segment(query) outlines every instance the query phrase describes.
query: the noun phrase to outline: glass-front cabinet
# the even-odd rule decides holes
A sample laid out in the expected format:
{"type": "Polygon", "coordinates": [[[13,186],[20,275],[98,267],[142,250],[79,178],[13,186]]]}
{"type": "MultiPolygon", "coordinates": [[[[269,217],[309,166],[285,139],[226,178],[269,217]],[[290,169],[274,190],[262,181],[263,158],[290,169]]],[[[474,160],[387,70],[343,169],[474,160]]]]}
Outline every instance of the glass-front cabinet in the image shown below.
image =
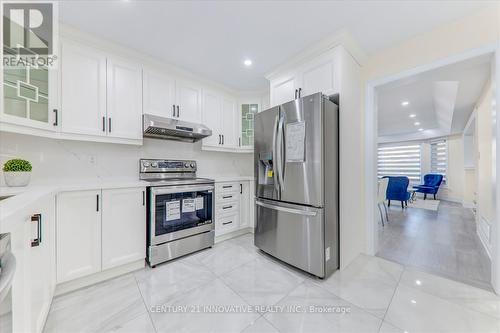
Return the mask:
{"type": "Polygon", "coordinates": [[[254,137],[254,116],[259,110],[259,104],[241,104],[240,132],[240,147],[243,148],[253,149],[254,137]]]}
{"type": "MultiPolygon", "coordinates": [[[[45,66],[27,65],[19,65],[10,67],[3,66],[2,85],[3,100],[2,111],[2,121],[15,124],[44,129],[54,130],[57,125],[57,111],[50,103],[55,90],[55,78],[54,69],[50,69],[45,66]]],[[[4,54],[9,54],[9,49],[4,46],[4,54]]]]}

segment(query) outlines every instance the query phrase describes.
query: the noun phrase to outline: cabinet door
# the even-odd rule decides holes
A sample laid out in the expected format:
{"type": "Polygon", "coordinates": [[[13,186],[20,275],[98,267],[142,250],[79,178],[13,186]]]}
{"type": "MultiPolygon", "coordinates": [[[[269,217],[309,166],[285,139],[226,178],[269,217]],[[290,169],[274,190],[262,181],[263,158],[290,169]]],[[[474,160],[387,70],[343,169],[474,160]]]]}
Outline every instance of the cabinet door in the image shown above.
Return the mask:
{"type": "Polygon", "coordinates": [[[239,146],[242,148],[253,149],[254,137],[254,118],[255,114],[259,112],[259,104],[241,104],[240,121],[239,119],[240,127],[239,125],[240,131],[239,146]]]}
{"type": "Polygon", "coordinates": [[[70,133],[102,136],[107,134],[104,123],[106,114],[106,58],[104,54],[89,48],[70,42],[63,42],[61,52],[61,108],[60,112],[61,132],[70,133]]]}
{"type": "Polygon", "coordinates": [[[107,130],[108,136],[120,138],[133,139],[142,139],[142,70],[139,64],[129,62],[117,59],[109,58],[107,62],[107,115],[108,119],[107,126],[107,130]]]}
{"type": "Polygon", "coordinates": [[[178,118],[181,120],[189,122],[200,123],[201,119],[201,88],[189,82],[185,81],[176,81],[176,102],[179,107],[178,118]]]}
{"type": "Polygon", "coordinates": [[[250,223],[250,195],[249,182],[240,182],[240,227],[242,228],[246,228],[251,226],[250,223]]]}
{"type": "Polygon", "coordinates": [[[127,188],[123,189],[102,190],[102,270],[107,269],[145,258],[146,250],[146,221],[145,192],[145,188],[127,188]]]}
{"type": "Polygon", "coordinates": [[[143,114],[150,114],[163,117],[171,118],[175,118],[175,80],[171,77],[165,75],[153,73],[151,70],[145,70],[143,73],[143,114]]]}
{"type": "Polygon", "coordinates": [[[295,89],[297,88],[297,84],[295,76],[292,76],[285,79],[279,79],[271,81],[271,105],[274,106],[282,104],[291,101],[295,99],[295,89]]]}
{"type": "Polygon", "coordinates": [[[223,98],[223,107],[222,128],[222,132],[223,138],[222,142],[224,147],[232,148],[238,146],[238,141],[239,137],[237,133],[238,133],[238,125],[237,118],[236,101],[228,98],[223,98]]]}
{"type": "Polygon", "coordinates": [[[329,96],[338,93],[338,83],[337,76],[338,76],[336,63],[338,62],[338,52],[334,51],[333,54],[329,53],[325,56],[318,59],[306,65],[301,72],[301,82],[300,86],[301,90],[301,97],[320,92],[329,96]]]}
{"type": "Polygon", "coordinates": [[[101,271],[101,190],[88,191],[66,192],[62,193],[57,196],[57,225],[56,229],[57,249],[57,282],[60,283],[101,271]]]}
{"type": "Polygon", "coordinates": [[[204,90],[203,95],[203,105],[202,114],[203,124],[212,130],[212,134],[210,137],[203,139],[203,146],[208,146],[217,147],[221,145],[222,140],[221,136],[222,132],[222,116],[223,111],[222,106],[222,99],[220,95],[212,91],[204,90]]]}
{"type": "Polygon", "coordinates": [[[33,211],[32,219],[29,221],[32,232],[29,242],[29,265],[30,273],[27,277],[29,280],[28,284],[30,291],[30,302],[31,332],[42,332],[46,317],[50,307],[55,288],[55,270],[56,266],[55,259],[55,203],[54,196],[51,195],[39,201],[33,211]],[[31,242],[38,237],[38,242],[31,242]]]}

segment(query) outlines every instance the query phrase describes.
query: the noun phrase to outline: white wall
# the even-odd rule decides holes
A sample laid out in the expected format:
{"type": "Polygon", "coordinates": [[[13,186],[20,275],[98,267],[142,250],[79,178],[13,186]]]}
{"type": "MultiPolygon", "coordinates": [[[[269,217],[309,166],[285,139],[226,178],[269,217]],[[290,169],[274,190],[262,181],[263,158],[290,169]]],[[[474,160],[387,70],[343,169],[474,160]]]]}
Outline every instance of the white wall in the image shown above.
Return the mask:
{"type": "MultiPolygon", "coordinates": [[[[201,151],[201,141],[193,144],[166,140],[145,139],[142,147],[115,144],[57,140],[24,135],[0,132],[0,164],[11,158],[25,158],[33,163],[32,184],[45,184],[55,182],[73,182],[81,180],[104,178],[115,178],[138,179],[139,158],[193,159],[198,162],[198,174],[211,176],[224,175],[242,175],[249,176],[253,175],[253,154],[222,153],[218,152],[201,151]]],[[[3,174],[1,175],[0,184],[4,185],[3,174]]]]}

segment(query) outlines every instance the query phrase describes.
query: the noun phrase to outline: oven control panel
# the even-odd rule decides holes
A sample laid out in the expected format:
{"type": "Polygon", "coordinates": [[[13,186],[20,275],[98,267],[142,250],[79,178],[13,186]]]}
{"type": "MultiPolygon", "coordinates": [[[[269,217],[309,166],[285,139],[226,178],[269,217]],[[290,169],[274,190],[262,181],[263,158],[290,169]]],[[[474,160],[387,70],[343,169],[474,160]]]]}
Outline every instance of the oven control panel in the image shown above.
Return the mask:
{"type": "Polygon", "coordinates": [[[140,173],[149,172],[161,173],[182,172],[187,172],[192,173],[196,172],[197,166],[196,161],[188,160],[174,160],[152,159],[140,159],[140,173]]]}

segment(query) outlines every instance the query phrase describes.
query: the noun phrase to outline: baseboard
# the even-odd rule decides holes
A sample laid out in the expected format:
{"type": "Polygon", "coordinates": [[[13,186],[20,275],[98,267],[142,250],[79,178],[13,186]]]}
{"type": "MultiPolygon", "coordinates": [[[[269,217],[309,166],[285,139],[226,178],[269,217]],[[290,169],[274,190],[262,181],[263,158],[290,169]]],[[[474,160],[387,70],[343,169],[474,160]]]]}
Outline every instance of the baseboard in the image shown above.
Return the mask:
{"type": "Polygon", "coordinates": [[[145,259],[134,261],[134,262],[100,272],[87,276],[66,282],[56,285],[55,296],[61,295],[66,293],[98,283],[112,278],[132,272],[141,269],[145,267],[145,259]]]}
{"type": "Polygon", "coordinates": [[[248,228],[243,228],[230,233],[218,236],[215,237],[215,243],[223,242],[224,241],[233,238],[249,233],[254,233],[254,229],[250,227],[246,227],[248,228]]]}

